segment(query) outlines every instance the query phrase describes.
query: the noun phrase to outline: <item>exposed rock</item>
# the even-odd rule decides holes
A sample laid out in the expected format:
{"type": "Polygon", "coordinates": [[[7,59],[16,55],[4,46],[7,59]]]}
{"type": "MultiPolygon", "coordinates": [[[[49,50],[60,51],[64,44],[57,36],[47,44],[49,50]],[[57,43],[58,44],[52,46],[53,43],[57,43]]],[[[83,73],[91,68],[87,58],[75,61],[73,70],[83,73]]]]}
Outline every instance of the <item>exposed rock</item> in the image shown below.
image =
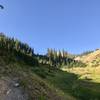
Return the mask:
{"type": "Polygon", "coordinates": [[[9,78],[5,77],[4,77],[0,79],[0,100],[28,100],[28,96],[25,92],[19,85],[19,83],[17,83],[13,80],[9,78]],[[14,83],[16,84],[13,84],[14,83]]]}

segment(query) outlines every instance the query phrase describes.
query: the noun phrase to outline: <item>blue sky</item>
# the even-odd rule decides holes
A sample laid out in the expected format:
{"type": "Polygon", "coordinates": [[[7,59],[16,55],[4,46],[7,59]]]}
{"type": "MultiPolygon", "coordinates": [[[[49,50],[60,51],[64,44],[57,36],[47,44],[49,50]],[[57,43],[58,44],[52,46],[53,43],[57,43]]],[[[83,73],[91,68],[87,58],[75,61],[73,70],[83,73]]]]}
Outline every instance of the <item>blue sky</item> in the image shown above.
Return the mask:
{"type": "Polygon", "coordinates": [[[0,0],[0,4],[4,5],[5,9],[4,10],[0,10],[0,32],[2,32],[6,33],[6,35],[17,38],[18,39],[29,44],[31,47],[35,48],[35,51],[41,53],[45,53],[47,48],[54,48],[58,50],[60,49],[64,49],[72,53],[79,53],[88,50],[92,50],[98,48],[100,48],[100,0],[0,0]]]}

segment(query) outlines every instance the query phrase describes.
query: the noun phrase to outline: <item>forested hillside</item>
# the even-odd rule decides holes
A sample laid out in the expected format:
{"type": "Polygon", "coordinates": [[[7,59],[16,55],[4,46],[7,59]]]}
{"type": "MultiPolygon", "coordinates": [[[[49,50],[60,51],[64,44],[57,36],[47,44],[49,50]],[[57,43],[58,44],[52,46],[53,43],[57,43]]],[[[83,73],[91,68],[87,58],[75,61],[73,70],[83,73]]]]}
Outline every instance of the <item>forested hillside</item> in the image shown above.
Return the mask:
{"type": "Polygon", "coordinates": [[[65,51],[64,50],[60,51],[61,50],[57,51],[54,49],[49,49],[48,47],[47,52],[47,54],[43,55],[35,54],[34,52],[34,48],[31,48],[28,44],[20,42],[19,40],[12,38],[10,38],[6,36],[2,33],[0,33],[0,48],[4,51],[6,50],[7,52],[16,56],[17,58],[17,60],[22,60],[28,63],[33,65],[33,64],[35,65],[40,63],[41,64],[45,64],[49,65],[53,68],[60,68],[62,66],[67,65],[68,67],[72,67],[73,65],[73,67],[77,66],[75,67],[80,66],[85,66],[85,64],[80,61],[75,61],[74,59],[74,55],[72,55],[65,51]]]}
{"type": "MultiPolygon", "coordinates": [[[[56,51],[58,50],[48,48],[46,54],[44,55],[36,54],[34,50],[34,48],[32,48],[27,44],[20,41],[16,39],[7,37],[2,33],[0,33],[0,84],[5,87],[3,91],[3,88],[1,89],[2,95],[0,93],[0,98],[2,98],[1,100],[6,100],[4,99],[3,98],[11,98],[9,99],[7,100],[19,100],[17,97],[19,94],[21,99],[24,95],[24,98],[27,98],[21,100],[100,100],[100,82],[99,67],[95,67],[97,68],[97,70],[92,66],[88,66],[88,63],[86,63],[82,60],[78,59],[75,58],[80,57],[88,57],[92,56],[93,61],[97,61],[98,58],[99,60],[99,49],[95,52],[90,52],[83,54],[79,56],[73,55],[69,53],[64,50],[62,50],[56,51]],[[14,93],[10,91],[15,91],[15,94],[11,94],[14,93]],[[93,56],[95,55],[96,57],[93,56]]],[[[86,60],[86,59],[87,58],[83,59],[86,60]]]]}
{"type": "Polygon", "coordinates": [[[13,38],[10,38],[1,33],[0,36],[0,84],[5,87],[2,88],[1,89],[2,95],[0,92],[0,99],[2,100],[6,100],[3,98],[7,98],[9,100],[19,100],[18,97],[18,95],[21,100],[67,100],[65,99],[71,100],[75,100],[73,96],[71,96],[68,94],[65,95],[63,91],[58,88],[56,88],[52,85],[46,80],[47,76],[51,77],[54,75],[53,72],[58,69],[52,68],[54,67],[52,64],[52,66],[48,63],[47,62],[49,58],[49,57],[41,55],[38,55],[34,53],[34,49],[33,49],[26,44],[19,41],[13,38]],[[12,91],[16,91],[14,95],[12,91]],[[22,92],[22,88],[24,92],[25,90],[25,93],[22,92]],[[47,60],[46,61],[44,64],[43,61],[47,60]],[[19,84],[17,87],[16,84],[19,84]],[[41,61],[39,60],[42,60],[42,63],[41,61]],[[24,95],[25,97],[25,98],[23,97],[24,95]],[[2,89],[4,88],[4,90],[2,89]],[[6,85],[3,85],[4,84],[6,85]]]}

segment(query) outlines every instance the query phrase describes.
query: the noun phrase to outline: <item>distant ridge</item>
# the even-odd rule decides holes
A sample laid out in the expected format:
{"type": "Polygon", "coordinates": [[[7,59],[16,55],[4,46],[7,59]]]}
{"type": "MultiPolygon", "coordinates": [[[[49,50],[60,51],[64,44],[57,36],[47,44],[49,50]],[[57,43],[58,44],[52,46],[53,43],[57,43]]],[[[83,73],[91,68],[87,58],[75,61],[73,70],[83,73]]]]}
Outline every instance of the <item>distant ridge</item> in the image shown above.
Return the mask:
{"type": "Polygon", "coordinates": [[[80,61],[81,61],[88,64],[92,65],[96,64],[99,65],[100,55],[100,49],[96,49],[96,50],[86,55],[79,56],[74,59],[80,61]]]}

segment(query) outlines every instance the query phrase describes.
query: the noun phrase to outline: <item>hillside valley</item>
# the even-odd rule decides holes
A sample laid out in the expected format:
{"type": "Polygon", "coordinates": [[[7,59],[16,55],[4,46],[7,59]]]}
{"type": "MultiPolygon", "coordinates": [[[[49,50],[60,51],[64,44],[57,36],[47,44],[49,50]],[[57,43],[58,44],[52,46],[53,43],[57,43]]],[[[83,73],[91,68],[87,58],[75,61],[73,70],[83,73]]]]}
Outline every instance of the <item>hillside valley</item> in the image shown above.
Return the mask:
{"type": "Polygon", "coordinates": [[[37,54],[35,53],[33,48],[32,48],[27,44],[20,41],[16,39],[5,36],[3,33],[0,33],[0,89],[1,87],[0,94],[0,100],[100,100],[100,51],[99,49],[84,55],[78,55],[78,56],[70,54],[64,50],[58,51],[49,48],[47,51],[47,54],[43,55],[37,54]]]}

